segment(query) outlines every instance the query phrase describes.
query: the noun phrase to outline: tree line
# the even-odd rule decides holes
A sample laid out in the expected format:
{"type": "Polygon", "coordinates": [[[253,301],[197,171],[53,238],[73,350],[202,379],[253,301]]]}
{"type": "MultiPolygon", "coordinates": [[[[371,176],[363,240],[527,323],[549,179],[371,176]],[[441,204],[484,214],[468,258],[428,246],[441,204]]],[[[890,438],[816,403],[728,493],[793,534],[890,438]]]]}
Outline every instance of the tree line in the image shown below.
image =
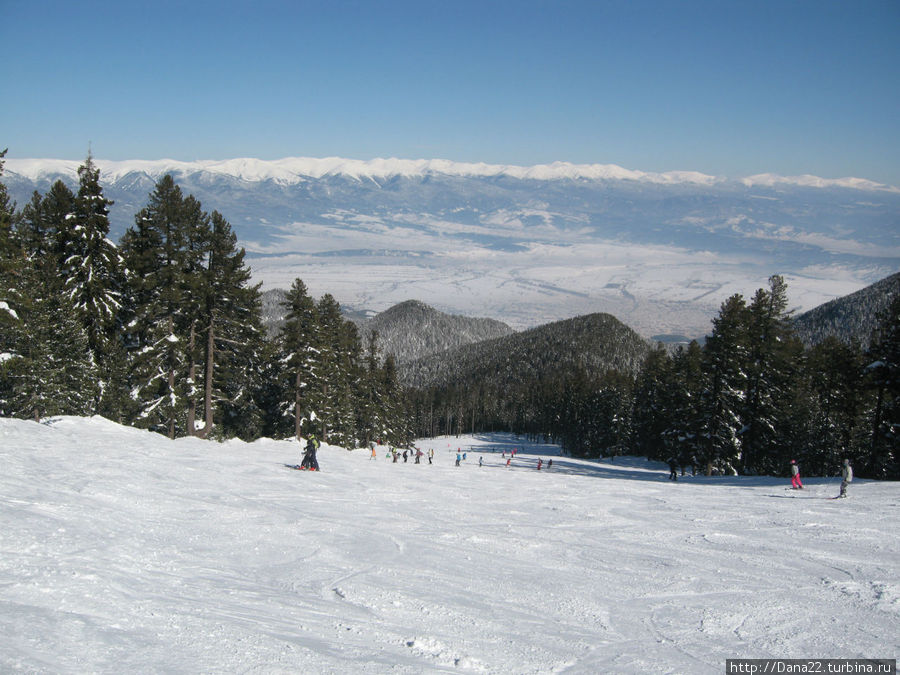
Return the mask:
{"type": "Polygon", "coordinates": [[[565,366],[566,354],[546,354],[562,367],[528,377],[493,379],[482,374],[458,374],[449,385],[422,387],[409,393],[413,428],[418,435],[475,433],[502,429],[558,442],[572,456],[592,458],[630,454],[663,461],[670,458],[708,473],[785,474],[791,459],[797,459],[809,474],[828,475],[838,472],[842,458],[851,458],[860,476],[900,479],[900,295],[880,318],[868,347],[830,337],[806,348],[793,330],[784,278],[776,275],[748,301],[739,293],[725,300],[703,345],[695,341],[672,352],[660,344],[648,352],[637,372],[565,366]]]}
{"type": "Polygon", "coordinates": [[[251,273],[229,223],[217,210],[208,214],[192,195],[185,195],[169,174],[161,178],[117,246],[109,240],[109,205],[99,183],[99,170],[89,156],[79,169],[77,193],[58,180],[44,195],[36,191],[20,211],[11,201],[6,187],[0,182],[0,415],[39,419],[55,415],[101,415],[118,422],[155,430],[171,437],[189,435],[207,438],[319,435],[324,440],[351,448],[374,439],[397,444],[409,440],[393,359],[378,359],[377,333],[364,346],[354,324],[342,318],[338,302],[328,294],[315,301],[300,278],[295,281],[285,302],[286,323],[276,336],[268,336],[261,321],[259,285],[250,284],[251,273]]]}
{"type": "MultiPolygon", "coordinates": [[[[784,279],[776,275],[748,301],[738,294],[724,301],[708,338],[670,352],[661,346],[648,351],[640,368],[628,372],[570,357],[582,347],[568,323],[566,336],[542,335],[543,346],[503,352],[499,367],[482,348],[472,369],[427,387],[401,389],[393,357],[380,358],[376,332],[363,344],[355,325],[342,318],[338,302],[328,293],[316,301],[298,278],[284,300],[285,323],[275,336],[267,335],[260,317],[260,296],[229,223],[217,212],[208,213],[168,175],[161,178],[117,246],[109,240],[109,204],[99,184],[99,171],[89,156],[80,168],[77,194],[59,180],[18,211],[0,181],[0,415],[37,418],[61,414],[94,415],[176,436],[279,438],[317,433],[325,440],[351,448],[375,440],[402,446],[415,437],[506,430],[559,442],[568,454],[586,458],[631,454],[695,464],[708,473],[781,474],[797,458],[809,474],[834,474],[842,458],[849,456],[861,476],[900,479],[900,295],[881,318],[867,348],[830,337],[807,349],[793,331],[784,279]],[[521,360],[540,360],[547,368],[531,368],[521,360]]],[[[604,338],[593,325],[587,341],[608,340],[611,352],[634,349],[611,327],[604,338]]]]}

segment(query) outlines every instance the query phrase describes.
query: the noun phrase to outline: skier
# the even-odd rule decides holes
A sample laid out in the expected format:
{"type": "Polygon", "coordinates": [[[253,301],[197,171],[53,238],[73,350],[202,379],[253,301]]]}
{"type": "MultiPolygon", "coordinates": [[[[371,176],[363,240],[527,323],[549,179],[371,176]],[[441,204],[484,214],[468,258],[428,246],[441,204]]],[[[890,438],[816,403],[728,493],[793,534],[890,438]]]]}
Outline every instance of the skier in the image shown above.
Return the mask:
{"type": "Polygon", "coordinates": [[[507,457],[507,459],[506,465],[509,469],[512,457],[511,455],[508,459],[507,457]]]}
{"type": "Polygon", "coordinates": [[[543,464],[542,458],[539,458],[539,460],[537,464],[537,470],[540,471],[542,467],[542,462],[543,464]]]}
{"type": "Polygon", "coordinates": [[[548,460],[547,467],[548,470],[553,467],[552,466],[553,462],[552,458],[548,460]]]}
{"type": "Polygon", "coordinates": [[[415,454],[415,464],[420,464],[420,460],[424,453],[419,449],[417,447],[415,454]]]}
{"type": "Polygon", "coordinates": [[[848,458],[843,460],[842,475],[839,498],[847,498],[847,489],[853,478],[853,471],[848,458]]]}
{"type": "Polygon", "coordinates": [[[433,462],[434,452],[434,450],[432,447],[428,452],[428,459],[430,466],[433,462]]]}
{"type": "Polygon", "coordinates": [[[408,459],[408,452],[405,448],[402,454],[404,463],[407,463],[408,459]]]}
{"type": "Polygon", "coordinates": [[[791,481],[792,485],[792,489],[803,489],[799,471],[799,466],[796,461],[792,459],[791,462],[791,472],[792,476],[791,481]]]}
{"type": "Polygon", "coordinates": [[[673,457],[671,457],[667,460],[670,470],[669,480],[677,481],[678,461],[673,457]]]}
{"type": "Polygon", "coordinates": [[[483,456],[480,456],[479,459],[479,467],[482,467],[483,465],[483,456]]]}
{"type": "Polygon", "coordinates": [[[304,455],[300,466],[301,470],[320,471],[316,455],[320,443],[314,434],[311,434],[306,443],[304,455]]]}
{"type": "Polygon", "coordinates": [[[456,456],[456,459],[455,466],[459,467],[462,457],[460,453],[458,452],[456,456]]]}
{"type": "Polygon", "coordinates": [[[370,445],[371,449],[371,453],[370,460],[377,460],[376,445],[377,444],[373,441],[370,445]]]}

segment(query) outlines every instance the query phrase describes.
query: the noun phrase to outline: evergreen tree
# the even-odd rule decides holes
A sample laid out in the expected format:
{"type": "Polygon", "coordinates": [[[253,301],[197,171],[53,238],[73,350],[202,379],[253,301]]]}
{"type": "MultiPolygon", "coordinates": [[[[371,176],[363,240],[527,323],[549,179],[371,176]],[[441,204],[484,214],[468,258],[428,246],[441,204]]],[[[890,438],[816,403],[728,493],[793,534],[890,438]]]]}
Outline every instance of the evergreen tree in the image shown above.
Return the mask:
{"type": "Polygon", "coordinates": [[[321,374],[317,387],[319,424],[322,439],[350,447],[356,442],[356,413],[357,407],[356,394],[360,377],[359,369],[360,341],[355,325],[343,319],[338,302],[329,294],[325,294],[316,305],[319,334],[318,369],[321,374]]]}
{"type": "MultiPolygon", "coordinates": [[[[235,433],[245,438],[252,438],[261,429],[261,413],[255,406],[255,389],[260,386],[263,354],[263,333],[260,315],[259,285],[250,286],[251,270],[244,264],[245,252],[237,247],[237,239],[229,223],[215,210],[209,220],[208,239],[204,245],[205,265],[200,272],[196,291],[201,302],[192,336],[203,336],[203,395],[205,423],[198,435],[207,436],[213,425],[213,411],[216,404],[223,409],[223,426],[226,433],[235,433]]],[[[188,424],[189,432],[193,427],[193,401],[192,397],[188,424]]],[[[191,381],[197,379],[192,372],[191,381]]]]}
{"type": "Polygon", "coordinates": [[[670,411],[671,424],[665,433],[669,455],[677,458],[683,467],[690,466],[696,470],[697,457],[701,452],[698,412],[704,386],[703,361],[703,352],[697,341],[693,341],[685,348],[679,348],[673,358],[672,378],[667,388],[670,411]]]}
{"type": "MultiPolygon", "coordinates": [[[[5,184],[0,180],[0,414],[11,414],[13,391],[13,374],[23,343],[25,325],[23,320],[27,295],[22,294],[23,283],[27,270],[25,253],[19,244],[13,228],[15,206],[11,201],[5,184]]],[[[4,159],[7,149],[0,152],[0,178],[2,178],[4,159]]]]}
{"type": "Polygon", "coordinates": [[[880,323],[873,336],[867,356],[868,364],[866,369],[874,392],[874,402],[869,415],[871,438],[869,448],[860,448],[859,468],[860,474],[883,479],[900,479],[900,295],[896,295],[887,311],[882,315],[880,323]]]}
{"type": "Polygon", "coordinates": [[[316,419],[317,393],[321,376],[318,357],[318,316],[315,303],[309,295],[305,284],[298,278],[294,282],[284,301],[283,305],[287,311],[278,342],[279,363],[283,366],[278,406],[282,417],[293,419],[293,433],[298,440],[309,433],[310,426],[316,419]]]}
{"type": "Polygon", "coordinates": [[[31,304],[23,322],[23,338],[17,346],[17,358],[10,360],[6,378],[11,386],[6,406],[8,415],[31,417],[37,421],[44,417],[55,415],[90,415],[93,411],[97,387],[97,372],[90,351],[87,333],[80,324],[74,311],[62,296],[36,298],[31,304]]]}
{"type": "Polygon", "coordinates": [[[49,238],[47,244],[52,260],[48,263],[58,278],[54,281],[52,286],[54,290],[61,288],[65,276],[63,272],[65,259],[67,254],[68,242],[74,239],[75,195],[63,181],[57,179],[44,197],[41,206],[41,214],[44,225],[44,229],[49,238]]]}
{"type": "MultiPolygon", "coordinates": [[[[833,336],[829,336],[811,348],[807,354],[804,369],[806,384],[803,391],[806,396],[805,407],[808,411],[805,418],[800,410],[793,415],[792,426],[799,427],[804,419],[808,419],[807,436],[804,448],[804,462],[808,472],[820,475],[829,475],[836,471],[852,443],[864,404],[863,371],[863,355],[858,343],[847,344],[833,336]]],[[[802,442],[798,439],[795,448],[802,442]]],[[[804,407],[802,401],[798,407],[804,407]]]]}
{"type": "Polygon", "coordinates": [[[716,469],[733,474],[741,456],[739,433],[742,427],[741,416],[746,382],[747,336],[746,305],[741,295],[736,294],[726,300],[713,322],[713,329],[704,346],[703,365],[705,384],[698,403],[697,425],[699,453],[698,459],[706,465],[706,471],[709,475],[716,469]]]}
{"type": "Polygon", "coordinates": [[[746,394],[742,414],[744,425],[742,436],[742,465],[745,472],[772,473],[788,466],[790,448],[785,435],[790,426],[790,415],[793,392],[792,385],[796,382],[797,360],[803,348],[793,336],[790,326],[790,314],[787,310],[787,287],[782,277],[775,275],[769,278],[769,289],[758,289],[747,311],[748,350],[746,394]]]}
{"type": "Polygon", "coordinates": [[[361,386],[358,424],[364,445],[368,446],[374,439],[384,443],[389,434],[389,422],[386,414],[386,394],[383,389],[382,373],[378,351],[378,331],[373,330],[369,334],[368,343],[365,358],[365,371],[361,386]]]}
{"type": "MultiPolygon", "coordinates": [[[[89,155],[85,162],[79,169],[79,189],[75,198],[71,224],[61,235],[69,238],[62,241],[62,247],[65,252],[62,271],[64,278],[63,291],[68,301],[74,308],[79,322],[88,335],[88,344],[95,363],[99,366],[104,377],[100,387],[101,392],[120,391],[120,383],[125,374],[112,366],[115,360],[112,355],[119,352],[121,345],[121,329],[122,295],[124,283],[123,262],[115,245],[108,239],[109,227],[109,206],[113,203],[104,197],[99,181],[99,170],[89,155]]],[[[110,401],[103,404],[98,400],[94,409],[115,409],[116,405],[110,401]]]]}
{"type": "Polygon", "coordinates": [[[134,314],[128,325],[128,345],[132,354],[130,366],[133,398],[138,409],[138,419],[144,425],[164,432],[173,439],[184,426],[190,388],[188,382],[188,343],[191,322],[189,288],[184,272],[188,264],[186,253],[187,230],[182,192],[169,174],[159,180],[150,196],[148,205],[135,216],[135,225],[123,237],[121,249],[126,265],[131,272],[128,288],[129,301],[128,306],[134,314]]]}
{"type": "Polygon", "coordinates": [[[633,409],[633,426],[634,432],[633,449],[636,454],[655,459],[663,459],[670,452],[666,443],[668,432],[675,423],[673,402],[670,397],[674,383],[673,363],[663,345],[659,344],[647,356],[636,381],[633,409]]]}
{"type": "Polygon", "coordinates": [[[16,228],[17,238],[25,252],[31,258],[45,260],[53,255],[53,247],[55,238],[47,220],[44,216],[44,199],[39,192],[35,190],[30,201],[23,209],[16,228]]]}

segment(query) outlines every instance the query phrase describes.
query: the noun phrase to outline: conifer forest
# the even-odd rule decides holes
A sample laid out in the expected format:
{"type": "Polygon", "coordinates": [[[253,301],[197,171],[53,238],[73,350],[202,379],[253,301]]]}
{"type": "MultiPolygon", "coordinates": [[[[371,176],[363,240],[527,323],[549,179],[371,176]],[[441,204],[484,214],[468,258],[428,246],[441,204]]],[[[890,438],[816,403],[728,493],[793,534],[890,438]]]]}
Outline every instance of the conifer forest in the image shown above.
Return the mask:
{"type": "MultiPolygon", "coordinates": [[[[570,357],[582,348],[576,339],[548,342],[535,368],[536,352],[504,350],[503,359],[483,352],[477,367],[448,351],[447,375],[429,383],[404,384],[394,355],[382,355],[376,331],[363,335],[330,294],[314,299],[298,277],[283,300],[283,323],[276,332],[267,331],[261,316],[260,293],[228,220],[182,191],[169,174],[160,179],[118,244],[109,240],[109,206],[90,155],[79,169],[77,193],[60,181],[23,205],[13,204],[2,182],[2,153],[0,157],[0,416],[40,419],[58,415],[98,416],[176,437],[191,435],[212,439],[307,436],[313,432],[328,443],[353,449],[372,441],[405,446],[418,437],[503,430],[552,440],[576,457],[636,455],[675,462],[702,473],[785,474],[793,458],[811,475],[836,475],[843,458],[850,458],[859,476],[900,480],[900,295],[877,318],[867,345],[830,336],[810,346],[794,332],[786,282],[776,274],[749,299],[735,294],[723,303],[706,340],[673,349],[636,343],[615,366],[570,357]]],[[[607,350],[622,351],[625,338],[613,330],[607,350]]]]}

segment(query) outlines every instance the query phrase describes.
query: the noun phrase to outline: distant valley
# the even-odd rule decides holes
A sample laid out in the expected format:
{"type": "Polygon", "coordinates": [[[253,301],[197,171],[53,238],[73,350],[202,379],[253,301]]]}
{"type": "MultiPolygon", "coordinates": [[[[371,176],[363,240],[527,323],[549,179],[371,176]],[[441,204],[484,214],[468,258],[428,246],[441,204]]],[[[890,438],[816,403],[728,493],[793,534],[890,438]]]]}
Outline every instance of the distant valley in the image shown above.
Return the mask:
{"type": "MultiPolygon", "coordinates": [[[[106,196],[114,200],[111,237],[116,241],[131,224],[161,174],[171,173],[184,192],[194,195],[207,211],[217,210],[231,222],[264,289],[288,288],[295,277],[303,279],[313,295],[331,294],[345,307],[371,317],[411,298],[447,314],[494,318],[517,331],[577,316],[608,312],[646,338],[669,334],[691,338],[705,334],[722,301],[735,292],[749,297],[773,273],[786,277],[792,307],[802,312],[863,288],[900,270],[900,189],[859,179],[763,176],[729,179],[688,172],[646,173],[609,165],[516,167],[458,164],[440,161],[309,159],[297,158],[270,162],[249,159],[218,162],[110,162],[97,159],[106,196]]],[[[20,206],[60,178],[74,187],[78,161],[8,159],[2,179],[20,206]]]]}

